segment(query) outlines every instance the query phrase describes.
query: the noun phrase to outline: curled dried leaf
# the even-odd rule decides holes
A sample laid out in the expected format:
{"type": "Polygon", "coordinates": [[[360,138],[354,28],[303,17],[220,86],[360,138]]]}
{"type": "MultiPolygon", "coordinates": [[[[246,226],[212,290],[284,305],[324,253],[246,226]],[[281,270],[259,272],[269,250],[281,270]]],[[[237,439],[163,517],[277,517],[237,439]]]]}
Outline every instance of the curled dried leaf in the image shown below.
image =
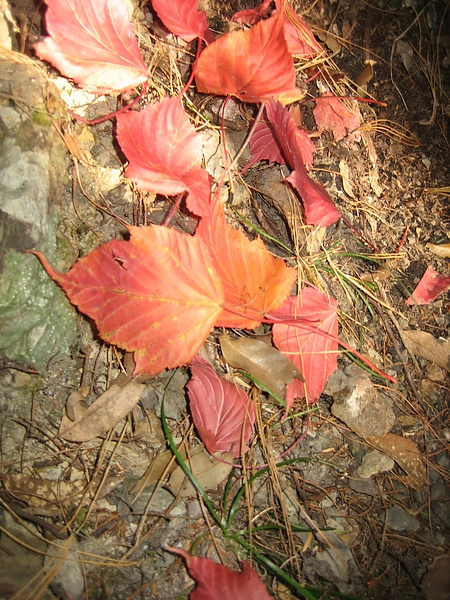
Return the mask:
{"type": "Polygon", "coordinates": [[[246,371],[256,380],[280,398],[284,398],[286,386],[296,378],[304,381],[300,370],[285,356],[278,350],[262,341],[251,337],[243,337],[233,340],[229,335],[225,334],[219,338],[223,355],[228,364],[236,368],[246,371]]]}

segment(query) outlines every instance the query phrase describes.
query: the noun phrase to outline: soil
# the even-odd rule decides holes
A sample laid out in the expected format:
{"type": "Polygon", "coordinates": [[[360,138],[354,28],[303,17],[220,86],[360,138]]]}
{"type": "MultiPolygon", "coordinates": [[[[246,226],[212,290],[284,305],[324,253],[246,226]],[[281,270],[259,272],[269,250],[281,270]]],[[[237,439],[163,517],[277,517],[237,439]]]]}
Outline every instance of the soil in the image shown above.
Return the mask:
{"type": "MultiPolygon", "coordinates": [[[[431,244],[450,244],[449,178],[450,57],[449,12],[446,2],[333,1],[292,2],[328,50],[327,77],[341,95],[362,95],[355,83],[370,59],[374,71],[364,90],[382,104],[359,103],[365,130],[359,140],[335,142],[327,132],[314,139],[317,151],[311,175],[323,184],[345,218],[321,232],[299,224],[299,210],[270,187],[279,176],[279,168],[260,164],[252,168],[228,196],[229,218],[255,238],[255,226],[293,250],[289,253],[267,240],[269,250],[299,265],[305,276],[338,299],[341,338],[397,380],[395,384],[370,375],[375,392],[386,397],[396,419],[390,431],[416,444],[426,471],[426,484],[414,487],[397,461],[381,468],[386,453],[377,457],[373,476],[359,477],[357,471],[372,447],[332,412],[346,385],[339,379],[356,377],[351,356],[342,353],[337,370],[308,418],[301,402],[294,406],[296,417],[281,423],[281,413],[258,388],[252,391],[260,406],[259,426],[249,459],[255,475],[258,464],[270,463],[245,490],[226,535],[216,524],[199,496],[180,493],[168,483],[165,471],[136,494],[136,484],[169,446],[160,421],[163,398],[168,426],[177,443],[187,436],[190,454],[202,448],[190,426],[185,387],[190,375],[187,369],[164,373],[147,380],[138,406],[112,430],[84,443],[66,441],[57,432],[69,397],[75,390],[90,404],[126,372],[130,357],[102,343],[88,319],[78,315],[78,338],[69,356],[59,355],[38,372],[33,365],[4,359],[0,373],[4,410],[1,465],[2,557],[8,555],[14,577],[0,576],[1,598],[186,599],[194,586],[181,560],[166,550],[167,546],[178,546],[238,569],[240,559],[250,560],[275,599],[304,597],[298,587],[306,586],[314,597],[433,599],[450,597],[444,562],[450,553],[449,369],[411,351],[404,332],[417,329],[445,342],[448,338],[450,298],[447,291],[429,305],[408,307],[405,302],[429,265],[449,277],[449,259],[433,254],[431,244]],[[56,544],[78,554],[67,555],[58,547],[60,578],[49,585],[41,561],[32,562],[56,544]],[[249,545],[283,569],[289,578],[277,577],[267,564],[248,552],[249,545]],[[286,464],[277,469],[275,463],[298,437],[303,439],[286,457],[286,464]],[[245,534],[250,526],[268,526],[245,534]],[[31,572],[38,575],[27,588],[31,572]]],[[[142,191],[123,178],[112,186],[100,184],[98,167],[114,176],[126,161],[115,140],[114,120],[87,127],[73,119],[64,131],[71,150],[65,157],[66,172],[59,234],[66,241],[65,268],[100,244],[125,234],[124,224],[163,223],[172,201],[142,191]]],[[[193,47],[178,46],[175,37],[163,42],[146,2],[135,8],[141,47],[147,65],[154,59],[151,87],[141,104],[154,103],[168,88],[173,96],[182,89],[177,78],[188,79],[193,47]]],[[[13,48],[32,57],[32,45],[44,32],[41,12],[30,1],[9,2],[18,26],[13,48]]],[[[225,116],[229,147],[240,147],[256,109],[233,101],[225,116]]],[[[228,514],[230,503],[247,478],[236,469],[207,495],[220,518],[228,514]]],[[[234,11],[257,3],[209,0],[202,4],[215,31],[225,31],[234,11]]],[[[189,97],[196,109],[214,120],[222,104],[191,89],[189,97]]],[[[85,115],[91,120],[119,107],[116,98],[90,102],[85,115]]],[[[311,77],[307,92],[313,97],[324,84],[313,66],[306,73],[299,70],[299,84],[311,77]]],[[[194,230],[196,219],[181,208],[171,225],[190,234],[194,230]]],[[[301,106],[304,126],[314,131],[313,103],[301,106]]],[[[206,347],[218,369],[222,369],[214,331],[206,347]]],[[[52,80],[59,74],[42,65],[52,80]]],[[[241,168],[249,159],[248,153],[241,158],[241,168]]]]}

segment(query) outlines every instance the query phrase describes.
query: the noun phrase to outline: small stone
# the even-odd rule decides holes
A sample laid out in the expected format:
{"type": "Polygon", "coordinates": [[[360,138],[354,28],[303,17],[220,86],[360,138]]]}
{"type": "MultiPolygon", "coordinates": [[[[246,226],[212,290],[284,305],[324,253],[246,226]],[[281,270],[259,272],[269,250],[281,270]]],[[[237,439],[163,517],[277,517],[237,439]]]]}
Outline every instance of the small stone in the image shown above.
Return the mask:
{"type": "Polygon", "coordinates": [[[377,390],[372,384],[368,376],[364,372],[360,371],[348,378],[347,386],[335,395],[334,402],[331,408],[332,413],[360,437],[364,439],[369,436],[385,436],[396,421],[389,399],[377,390]]]}
{"type": "Polygon", "coordinates": [[[378,489],[376,483],[371,479],[350,478],[348,482],[349,488],[358,493],[364,494],[373,497],[378,494],[378,489]]]}
{"type": "Polygon", "coordinates": [[[388,509],[387,512],[387,522],[389,526],[396,531],[417,531],[420,527],[420,523],[406,511],[406,510],[399,506],[395,506],[388,509]]]}
{"type": "Polygon", "coordinates": [[[376,450],[373,450],[366,453],[360,466],[356,470],[356,474],[363,479],[367,479],[379,473],[391,470],[394,466],[394,460],[390,457],[376,450]]]}

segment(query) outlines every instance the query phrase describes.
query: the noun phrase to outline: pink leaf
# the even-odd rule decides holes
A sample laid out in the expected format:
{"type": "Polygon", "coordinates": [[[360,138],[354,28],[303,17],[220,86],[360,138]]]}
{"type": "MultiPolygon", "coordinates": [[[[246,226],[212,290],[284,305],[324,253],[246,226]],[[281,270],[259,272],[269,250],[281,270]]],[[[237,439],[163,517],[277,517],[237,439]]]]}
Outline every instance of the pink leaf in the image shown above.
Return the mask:
{"type": "Polygon", "coordinates": [[[322,227],[326,227],[337,221],[341,215],[323,186],[319,183],[312,180],[307,173],[305,168],[300,163],[297,169],[286,178],[298,192],[303,202],[306,224],[311,225],[317,225],[322,227]]]}
{"type": "Polygon", "coordinates": [[[256,571],[246,562],[242,560],[242,572],[236,572],[223,565],[219,564],[208,558],[194,557],[181,549],[167,546],[166,549],[181,556],[185,559],[191,577],[196,580],[197,586],[190,596],[190,600],[272,600],[256,571]]]}
{"type": "Polygon", "coordinates": [[[208,214],[211,209],[210,195],[211,179],[201,166],[202,158],[202,137],[196,131],[183,108],[179,98],[168,98],[139,112],[131,111],[117,115],[117,136],[119,143],[129,162],[124,175],[134,181],[143,189],[166,195],[174,195],[188,190],[187,205],[190,211],[198,215],[208,214]]]}
{"type": "Polygon", "coordinates": [[[209,27],[205,11],[198,11],[198,0],[170,0],[170,3],[166,0],[152,0],[153,7],[161,20],[170,32],[188,42],[190,42],[196,38],[204,39],[209,27]]]}
{"type": "Polygon", "coordinates": [[[297,190],[303,202],[306,223],[310,225],[319,225],[323,227],[329,226],[340,218],[340,214],[326,191],[321,184],[310,179],[307,174],[307,167],[311,164],[315,147],[304,131],[298,129],[292,116],[281,104],[271,98],[266,107],[267,115],[276,138],[281,148],[286,161],[294,171],[286,178],[297,190]]]}
{"type": "Polygon", "coordinates": [[[429,266],[410,297],[405,301],[409,306],[420,305],[426,305],[433,301],[438,296],[442,293],[450,289],[450,277],[447,277],[440,274],[431,266],[429,266]]]}
{"type": "Polygon", "coordinates": [[[274,323],[273,328],[273,341],[276,347],[292,361],[302,373],[305,379],[305,384],[297,380],[290,384],[295,386],[294,392],[288,388],[287,393],[287,411],[295,397],[306,397],[308,403],[313,403],[318,400],[329,377],[337,367],[338,341],[337,342],[338,328],[336,311],[337,301],[333,298],[321,292],[315,288],[303,288],[298,295],[289,297],[281,307],[270,314],[286,323],[274,323]]]}
{"type": "Polygon", "coordinates": [[[107,94],[134,88],[147,81],[147,69],[140,53],[130,20],[129,3],[125,0],[46,0],[48,5],[45,21],[49,35],[35,45],[35,50],[38,57],[49,62],[65,76],[72,79],[82,87],[95,94],[107,94]]]}
{"type": "Polygon", "coordinates": [[[271,99],[266,106],[266,113],[276,140],[281,148],[286,161],[292,169],[296,169],[299,162],[307,168],[311,166],[315,150],[315,146],[306,133],[306,132],[298,128],[293,117],[287,109],[274,99],[271,99]]]}
{"type": "MultiPolygon", "coordinates": [[[[341,100],[329,93],[327,93],[316,99],[316,106],[313,111],[314,116],[320,133],[324,130],[331,132],[336,142],[340,141],[350,133],[356,132],[360,125],[360,117],[351,111],[343,104],[341,100]]],[[[356,133],[353,137],[357,137],[356,133]]]]}
{"type": "Polygon", "coordinates": [[[255,417],[253,404],[245,392],[234,384],[220,377],[206,360],[197,355],[190,363],[192,377],[187,386],[191,412],[195,426],[202,440],[210,454],[232,451],[234,457],[242,456],[242,445],[247,443],[251,436],[255,417]]]}
{"type": "Polygon", "coordinates": [[[289,51],[296,57],[304,59],[311,59],[325,54],[324,50],[316,40],[311,30],[304,20],[293,10],[289,4],[286,4],[284,27],[284,32],[289,51]]]}
{"type": "Polygon", "coordinates": [[[251,26],[255,24],[259,21],[264,17],[265,17],[273,0],[264,0],[261,4],[252,9],[241,10],[234,14],[231,20],[232,21],[251,26]]]}

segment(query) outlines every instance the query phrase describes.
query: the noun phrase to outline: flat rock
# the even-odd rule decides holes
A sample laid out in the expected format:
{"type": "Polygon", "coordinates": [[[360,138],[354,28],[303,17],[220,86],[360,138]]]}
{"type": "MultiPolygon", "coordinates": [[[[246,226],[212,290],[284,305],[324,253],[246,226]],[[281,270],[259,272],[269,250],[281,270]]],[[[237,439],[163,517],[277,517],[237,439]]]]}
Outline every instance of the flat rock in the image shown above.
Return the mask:
{"type": "Polygon", "coordinates": [[[420,523],[407,511],[400,506],[395,506],[387,509],[387,523],[389,527],[397,531],[417,531],[420,527],[420,523]]]}
{"type": "Polygon", "coordinates": [[[331,408],[332,413],[360,437],[364,439],[368,436],[383,436],[387,434],[395,422],[395,416],[392,409],[390,400],[376,389],[372,384],[368,376],[360,369],[352,370],[345,388],[335,394],[333,404],[331,408]]]}
{"type": "Polygon", "coordinates": [[[394,466],[394,460],[390,457],[376,450],[372,450],[365,454],[361,465],[356,470],[356,475],[364,479],[367,479],[379,473],[391,470],[394,466]]]}

